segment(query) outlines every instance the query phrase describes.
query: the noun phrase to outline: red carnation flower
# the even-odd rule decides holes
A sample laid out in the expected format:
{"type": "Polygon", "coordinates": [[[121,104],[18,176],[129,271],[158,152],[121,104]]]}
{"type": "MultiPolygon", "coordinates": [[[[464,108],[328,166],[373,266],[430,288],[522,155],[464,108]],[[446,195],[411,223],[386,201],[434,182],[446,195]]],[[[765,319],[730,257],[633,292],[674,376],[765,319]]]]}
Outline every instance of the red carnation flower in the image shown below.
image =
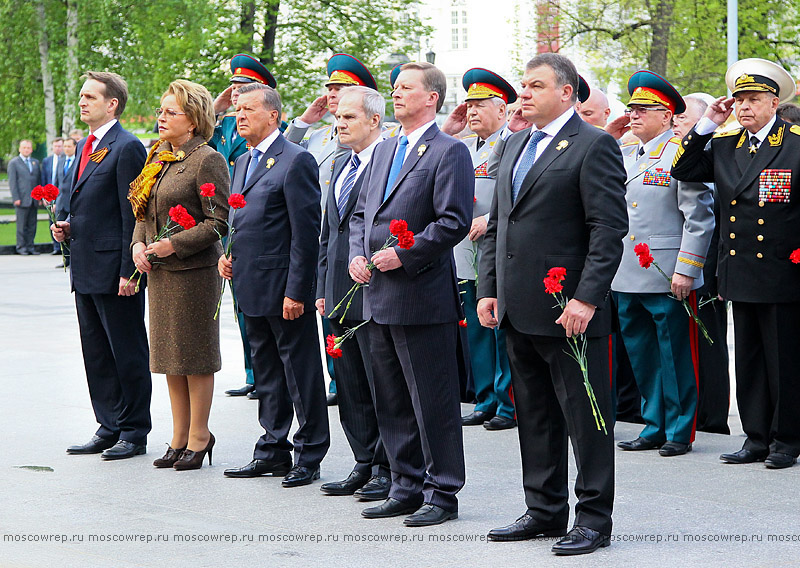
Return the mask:
{"type": "Polygon", "coordinates": [[[563,286],[560,281],[560,280],[552,276],[548,276],[543,280],[545,288],[546,293],[551,294],[555,294],[560,292],[563,290],[563,286]]]}
{"type": "Polygon", "coordinates": [[[458,324],[460,327],[465,328],[467,327],[467,322],[466,317],[458,322],[458,324]]]}
{"type": "Polygon", "coordinates": [[[800,249],[796,249],[790,254],[790,258],[791,262],[792,262],[796,264],[800,264],[800,249]]]}
{"type": "Polygon", "coordinates": [[[640,266],[646,269],[649,268],[654,261],[654,257],[650,253],[649,246],[645,243],[638,243],[634,248],[634,252],[637,254],[640,266]]]}
{"type": "Polygon", "coordinates": [[[338,358],[342,356],[342,352],[339,346],[338,338],[334,334],[329,334],[326,338],[326,353],[333,358],[338,358]]]}
{"type": "Polygon", "coordinates": [[[55,185],[51,184],[46,184],[42,189],[42,195],[44,200],[50,201],[54,201],[57,197],[59,193],[58,189],[55,185]]]}
{"type": "Polygon", "coordinates": [[[390,222],[390,233],[398,237],[398,238],[409,229],[406,221],[402,220],[395,219],[390,222]]]}
{"type": "Polygon", "coordinates": [[[169,215],[172,220],[186,230],[195,226],[196,224],[195,220],[182,205],[177,205],[169,209],[169,215]]]}
{"type": "Polygon", "coordinates": [[[230,207],[237,209],[243,208],[247,204],[242,194],[235,193],[231,194],[228,200],[230,207]]]}
{"type": "Polygon", "coordinates": [[[398,236],[398,246],[403,249],[409,249],[413,246],[415,241],[413,232],[409,231],[406,231],[398,236]]]}
{"type": "Polygon", "coordinates": [[[201,196],[206,197],[211,197],[215,196],[215,185],[212,183],[206,183],[200,186],[201,196]]]}
{"type": "Polygon", "coordinates": [[[36,185],[31,192],[31,197],[36,200],[41,200],[43,197],[43,187],[40,185],[36,185]]]}
{"type": "Polygon", "coordinates": [[[639,255],[644,254],[649,254],[650,252],[649,246],[645,243],[640,243],[636,245],[635,244],[634,250],[635,254],[639,255]]]}
{"type": "Polygon", "coordinates": [[[562,267],[553,267],[548,271],[547,276],[555,279],[559,281],[564,280],[566,277],[567,271],[566,273],[566,268],[562,267]]]}

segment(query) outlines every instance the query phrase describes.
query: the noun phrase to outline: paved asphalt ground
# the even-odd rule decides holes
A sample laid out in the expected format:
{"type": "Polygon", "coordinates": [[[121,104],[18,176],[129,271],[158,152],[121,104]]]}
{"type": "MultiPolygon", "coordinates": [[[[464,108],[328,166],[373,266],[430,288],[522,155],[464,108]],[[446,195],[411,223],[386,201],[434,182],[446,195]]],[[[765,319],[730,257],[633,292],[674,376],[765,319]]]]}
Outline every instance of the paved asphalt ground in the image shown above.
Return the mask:
{"type": "MultiPolygon", "coordinates": [[[[225,479],[222,469],[247,464],[260,429],[256,419],[256,401],[225,397],[223,390],[243,384],[242,356],[229,302],[222,307],[223,371],[218,374],[211,424],[217,439],[213,466],[187,472],[154,469],[150,462],[162,454],[171,435],[170,413],[164,376],[153,376],[153,427],[146,456],[118,462],[102,462],[98,456],[67,456],[66,446],[87,441],[95,429],[83,369],[74,305],[66,273],[53,269],[58,257],[46,255],[34,257],[0,256],[0,484],[0,567],[69,567],[314,566],[578,566],[582,567],[747,566],[800,566],[800,466],[780,471],[766,470],[762,464],[738,466],[720,464],[718,454],[741,447],[741,428],[735,415],[731,415],[732,437],[699,433],[693,453],[675,458],[661,458],[656,452],[618,453],[614,540],[612,546],[585,557],[559,558],[549,552],[551,541],[496,543],[484,541],[488,529],[509,523],[525,511],[516,430],[491,433],[477,426],[464,429],[468,480],[460,495],[460,519],[427,529],[403,528],[401,519],[365,520],[359,514],[364,505],[349,497],[323,497],[319,484],[284,490],[278,478],[225,479]]],[[[332,446],[322,465],[322,482],[340,479],[349,473],[353,460],[340,427],[336,408],[331,409],[332,446]]],[[[618,423],[616,440],[635,438],[640,426],[618,423]]],[[[576,473],[571,461],[571,482],[576,473]]]]}

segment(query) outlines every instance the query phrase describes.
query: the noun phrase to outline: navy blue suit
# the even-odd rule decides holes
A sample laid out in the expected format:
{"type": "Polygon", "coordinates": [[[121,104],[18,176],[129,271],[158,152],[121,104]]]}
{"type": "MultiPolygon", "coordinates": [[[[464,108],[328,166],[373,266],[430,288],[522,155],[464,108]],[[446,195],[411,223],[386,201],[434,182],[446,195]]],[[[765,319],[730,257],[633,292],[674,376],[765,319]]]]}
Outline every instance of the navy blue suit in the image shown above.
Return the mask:
{"type": "MultiPolygon", "coordinates": [[[[69,206],[71,270],[72,287],[75,294],[85,368],[94,412],[100,427],[96,433],[102,438],[144,444],[151,427],[150,412],[151,380],[147,339],[144,321],[144,292],[129,296],[118,296],[120,277],[130,277],[135,268],[131,258],[130,247],[135,220],[127,197],[130,182],[141,172],[146,156],[145,149],[139,140],[116,123],[98,142],[96,152],[107,148],[109,152],[98,162],[90,160],[79,178],[78,167],[74,167],[69,206]]],[[[76,158],[79,163],[85,139],[77,145],[76,158]]]]}
{"type": "MultiPolygon", "coordinates": [[[[389,476],[388,460],[380,439],[374,401],[369,335],[366,326],[357,331],[354,338],[341,344],[342,357],[332,360],[338,380],[337,390],[340,421],[357,463],[354,470],[366,475],[389,476]]],[[[328,192],[323,218],[320,246],[317,291],[317,298],[325,298],[325,308],[333,335],[340,336],[349,328],[353,328],[362,322],[362,290],[357,291],[342,323],[340,321],[344,306],[334,313],[333,309],[353,285],[348,269],[350,228],[349,222],[358,200],[364,178],[365,170],[357,179],[348,198],[343,214],[339,213],[334,187],[328,192]]],[[[348,175],[352,151],[336,160],[331,180],[334,186],[341,175],[348,175]]]]}
{"type": "Polygon", "coordinates": [[[409,505],[429,503],[450,511],[457,511],[456,494],[464,484],[465,476],[460,412],[457,349],[458,322],[462,317],[452,248],[467,235],[471,223],[474,193],[474,173],[469,152],[465,146],[433,125],[423,135],[417,144],[408,147],[406,158],[386,200],[384,194],[398,141],[395,137],[377,146],[366,173],[358,203],[350,222],[350,261],[358,255],[370,259],[388,238],[391,219],[403,219],[415,234],[415,244],[407,250],[394,247],[403,266],[386,272],[374,270],[368,287],[364,289],[363,316],[369,323],[376,408],[381,438],[388,454],[392,475],[391,497],[409,505]]]}
{"type": "Polygon", "coordinates": [[[292,446],[287,439],[292,420],[292,404],[300,426],[293,438],[296,464],[314,469],[319,465],[329,446],[329,430],[314,303],[320,220],[318,169],[312,155],[298,146],[288,143],[280,134],[259,161],[257,167],[245,184],[245,179],[251,158],[249,152],[240,156],[235,163],[231,193],[242,193],[248,203],[244,208],[230,212],[236,233],[232,235],[233,281],[239,308],[244,313],[247,333],[250,342],[256,392],[259,398],[259,421],[266,431],[256,444],[254,459],[288,461],[292,446]],[[304,313],[295,320],[283,320],[284,296],[304,303],[304,313]]]}

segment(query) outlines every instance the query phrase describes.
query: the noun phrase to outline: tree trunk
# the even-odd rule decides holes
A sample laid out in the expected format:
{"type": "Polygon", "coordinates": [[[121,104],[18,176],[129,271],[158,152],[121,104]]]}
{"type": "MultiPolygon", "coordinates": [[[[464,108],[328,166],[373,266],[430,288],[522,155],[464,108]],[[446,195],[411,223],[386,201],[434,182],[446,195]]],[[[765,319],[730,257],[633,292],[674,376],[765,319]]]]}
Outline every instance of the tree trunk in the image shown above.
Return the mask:
{"type": "Polygon", "coordinates": [[[78,53],[78,23],[77,0],[67,0],[66,30],[67,36],[66,72],[65,81],[65,94],[62,124],[62,135],[67,136],[71,130],[75,128],[78,93],[78,70],[79,66],[78,53]]]}
{"type": "Polygon", "coordinates": [[[265,21],[265,30],[262,39],[262,47],[260,61],[267,67],[274,65],[275,59],[275,42],[278,19],[280,0],[268,0],[266,4],[264,17],[265,21]]]}
{"type": "Polygon", "coordinates": [[[245,39],[243,50],[248,53],[252,53],[254,33],[255,33],[255,12],[256,8],[255,4],[255,0],[246,0],[242,2],[240,24],[240,29],[245,39]]]}
{"type": "Polygon", "coordinates": [[[45,125],[47,140],[47,146],[50,147],[52,141],[56,136],[56,121],[55,100],[52,74],[49,65],[49,43],[46,26],[47,21],[44,0],[36,0],[36,5],[38,18],[39,34],[39,48],[42,79],[44,97],[45,117],[45,125]]]}
{"type": "Polygon", "coordinates": [[[654,13],[652,13],[652,39],[650,48],[649,63],[649,69],[654,72],[662,76],[666,77],[667,71],[667,60],[675,0],[658,0],[654,13]]]}

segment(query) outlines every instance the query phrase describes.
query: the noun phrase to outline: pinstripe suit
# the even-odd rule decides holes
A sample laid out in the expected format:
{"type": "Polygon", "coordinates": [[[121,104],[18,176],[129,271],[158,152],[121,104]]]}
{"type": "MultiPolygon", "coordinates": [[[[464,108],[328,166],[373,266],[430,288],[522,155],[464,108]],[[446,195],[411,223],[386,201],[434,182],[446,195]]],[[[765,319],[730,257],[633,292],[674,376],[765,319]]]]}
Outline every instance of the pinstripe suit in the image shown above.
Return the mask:
{"type": "Polygon", "coordinates": [[[460,411],[456,346],[459,321],[462,317],[452,249],[467,234],[471,221],[474,190],[474,173],[467,148],[432,125],[425,131],[417,144],[409,146],[403,166],[386,199],[384,195],[398,142],[396,138],[388,139],[377,147],[367,170],[357,206],[350,223],[350,260],[360,255],[370,259],[389,235],[389,224],[392,219],[404,219],[415,234],[415,244],[408,250],[394,248],[403,266],[384,272],[374,271],[364,295],[364,319],[371,319],[369,326],[375,387],[375,401],[380,433],[388,455],[392,473],[390,497],[410,505],[430,503],[448,511],[457,511],[457,493],[464,484],[465,476],[460,411]]]}
{"type": "MultiPolygon", "coordinates": [[[[339,381],[337,388],[339,413],[342,426],[357,463],[354,470],[365,475],[389,476],[388,460],[380,439],[373,397],[373,384],[368,331],[364,327],[356,332],[355,339],[341,344],[342,356],[332,361],[339,381]]],[[[362,320],[362,291],[357,292],[347,312],[347,318],[340,324],[341,310],[333,314],[333,309],[344,296],[353,284],[347,269],[349,256],[349,222],[359,196],[364,178],[365,171],[358,177],[352,189],[344,213],[340,216],[333,187],[340,176],[347,174],[352,151],[348,149],[349,153],[337,154],[333,172],[331,188],[323,215],[316,297],[325,299],[326,312],[333,335],[341,336],[347,328],[356,327],[362,320]]]]}

